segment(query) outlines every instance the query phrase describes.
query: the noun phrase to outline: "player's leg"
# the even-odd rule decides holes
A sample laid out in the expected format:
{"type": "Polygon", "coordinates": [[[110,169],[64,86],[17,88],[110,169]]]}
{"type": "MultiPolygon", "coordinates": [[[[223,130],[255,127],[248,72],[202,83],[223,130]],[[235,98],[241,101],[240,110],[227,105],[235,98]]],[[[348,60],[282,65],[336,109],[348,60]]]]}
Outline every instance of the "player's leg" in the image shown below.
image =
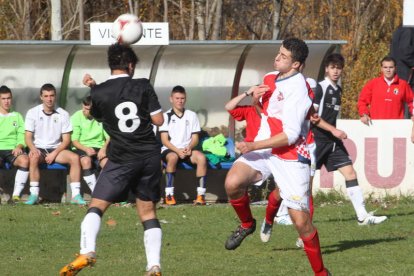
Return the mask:
{"type": "Polygon", "coordinates": [[[162,230],[156,214],[156,204],[160,199],[160,188],[161,168],[159,155],[146,159],[144,166],[141,170],[135,184],[135,189],[137,212],[144,229],[144,244],[147,261],[147,275],[161,275],[161,262],[162,230]]]}
{"type": "Polygon", "coordinates": [[[274,157],[269,160],[271,160],[272,172],[275,178],[275,180],[279,185],[281,196],[284,200],[284,204],[289,208],[289,213],[292,219],[292,221],[300,237],[304,243],[304,248],[315,275],[329,275],[323,263],[319,240],[317,229],[314,227],[310,218],[309,209],[309,181],[310,169],[308,165],[298,162],[289,162],[274,157]]]}
{"type": "Polygon", "coordinates": [[[110,206],[111,202],[99,199],[94,198],[93,197],[86,214],[81,224],[80,254],[76,257],[74,261],[63,267],[60,271],[60,276],[65,276],[76,275],[79,271],[88,266],[93,266],[96,262],[96,241],[100,228],[102,217],[106,210],[110,206]]]}
{"type": "Polygon", "coordinates": [[[29,175],[29,157],[25,154],[21,154],[16,157],[12,161],[13,166],[17,167],[15,178],[14,188],[12,196],[12,202],[14,203],[19,201],[20,199],[20,195],[24,187],[27,182],[29,175]]]}
{"type": "Polygon", "coordinates": [[[80,181],[81,173],[81,169],[79,155],[71,151],[67,150],[63,150],[57,155],[55,161],[59,163],[66,164],[70,165],[69,174],[70,183],[71,191],[71,204],[86,205],[86,203],[80,193],[80,189],[81,185],[80,181]]]}
{"type": "Polygon", "coordinates": [[[96,184],[96,177],[95,172],[93,169],[92,162],[92,158],[89,156],[85,155],[80,155],[80,162],[82,171],[82,175],[85,182],[88,186],[90,189],[92,194],[96,184]]]}
{"type": "Polygon", "coordinates": [[[256,222],[252,214],[250,207],[250,200],[247,191],[249,185],[268,177],[270,173],[264,163],[263,159],[264,157],[258,153],[252,152],[239,157],[227,174],[225,181],[225,187],[227,195],[229,198],[229,202],[233,207],[241,222],[241,224],[226,241],[225,248],[229,250],[234,250],[240,245],[244,238],[253,233],[256,228],[256,222]]]}
{"type": "Polygon", "coordinates": [[[207,163],[207,159],[203,153],[197,150],[193,150],[190,159],[191,163],[196,164],[196,174],[198,187],[197,188],[197,197],[194,203],[200,205],[204,205],[206,204],[205,200],[206,186],[207,163]]]}
{"type": "Polygon", "coordinates": [[[165,172],[166,178],[165,199],[165,203],[168,205],[175,205],[176,201],[174,197],[174,184],[176,169],[179,160],[179,156],[174,152],[170,150],[166,149],[162,154],[162,160],[166,163],[166,167],[165,172]]]}
{"type": "Polygon", "coordinates": [[[278,187],[277,187],[269,194],[268,201],[266,208],[266,212],[265,217],[262,224],[261,229],[260,235],[262,242],[268,242],[270,239],[272,233],[272,229],[274,222],[275,217],[281,205],[282,201],[278,187]]]}
{"type": "Polygon", "coordinates": [[[353,167],[352,162],[346,149],[342,143],[337,145],[337,146],[330,156],[327,162],[327,168],[331,171],[336,169],[344,176],[345,180],[346,187],[347,193],[351,201],[357,216],[358,222],[360,225],[377,224],[381,223],[388,218],[385,216],[375,216],[372,214],[367,212],[364,199],[362,190],[358,183],[357,175],[353,167]]]}
{"type": "Polygon", "coordinates": [[[29,156],[29,166],[30,188],[30,195],[28,199],[25,203],[25,204],[29,205],[33,205],[38,203],[39,197],[39,187],[40,175],[39,164],[44,163],[45,159],[44,158],[44,152],[40,149],[38,149],[38,150],[34,152],[30,151],[29,156]]]}

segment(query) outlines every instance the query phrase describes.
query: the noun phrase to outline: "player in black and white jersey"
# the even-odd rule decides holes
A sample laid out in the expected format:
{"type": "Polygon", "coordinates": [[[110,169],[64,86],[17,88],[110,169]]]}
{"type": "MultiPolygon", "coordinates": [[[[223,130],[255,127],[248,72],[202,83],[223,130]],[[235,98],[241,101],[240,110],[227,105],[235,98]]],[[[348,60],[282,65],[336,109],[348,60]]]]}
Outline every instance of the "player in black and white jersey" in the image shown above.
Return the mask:
{"type": "Polygon", "coordinates": [[[147,275],[161,275],[160,268],[160,256],[162,232],[156,214],[156,203],[160,198],[160,185],[161,170],[160,147],[155,138],[152,124],[159,126],[163,124],[163,114],[156,94],[148,79],[132,79],[138,58],[129,46],[116,44],[109,47],[108,52],[108,63],[111,70],[111,76],[106,82],[93,86],[91,90],[92,104],[91,113],[94,118],[103,123],[104,130],[108,133],[111,138],[107,148],[108,161],[99,176],[97,182],[88,211],[81,225],[81,246],[80,255],[71,263],[61,269],[60,275],[74,275],[84,267],[93,265],[96,261],[96,238],[98,234],[103,214],[112,203],[118,201],[124,201],[131,190],[136,197],[137,211],[144,228],[144,243],[147,259],[147,275]]]}

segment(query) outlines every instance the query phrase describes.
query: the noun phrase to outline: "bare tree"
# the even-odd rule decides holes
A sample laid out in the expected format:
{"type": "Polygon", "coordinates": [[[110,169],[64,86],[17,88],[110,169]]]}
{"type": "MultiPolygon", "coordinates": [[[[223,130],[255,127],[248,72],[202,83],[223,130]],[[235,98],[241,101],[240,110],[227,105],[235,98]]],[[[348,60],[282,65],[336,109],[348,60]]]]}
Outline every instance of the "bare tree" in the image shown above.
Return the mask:
{"type": "Polygon", "coordinates": [[[62,40],[62,18],[61,1],[59,0],[51,0],[51,39],[54,40],[62,40]]]}

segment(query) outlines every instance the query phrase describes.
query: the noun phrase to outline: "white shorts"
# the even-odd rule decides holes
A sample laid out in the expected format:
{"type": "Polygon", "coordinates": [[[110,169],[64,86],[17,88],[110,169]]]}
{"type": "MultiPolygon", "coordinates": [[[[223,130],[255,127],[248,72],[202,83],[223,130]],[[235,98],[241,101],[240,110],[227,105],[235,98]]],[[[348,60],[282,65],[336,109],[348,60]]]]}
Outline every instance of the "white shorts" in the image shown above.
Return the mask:
{"type": "Polygon", "coordinates": [[[271,152],[268,150],[261,150],[259,151],[254,151],[244,154],[238,158],[235,162],[242,162],[246,164],[252,168],[253,169],[260,172],[262,176],[262,179],[255,183],[253,184],[260,187],[264,181],[271,175],[271,171],[267,164],[267,159],[271,156],[271,152]]]}
{"type": "Polygon", "coordinates": [[[280,190],[280,194],[284,201],[284,204],[289,208],[302,211],[309,211],[309,188],[310,168],[308,164],[295,161],[288,161],[281,159],[276,156],[271,154],[270,151],[253,151],[245,154],[238,158],[235,162],[242,162],[254,169],[262,174],[262,179],[259,183],[267,179],[272,174],[280,190]]]}
{"type": "Polygon", "coordinates": [[[289,208],[301,211],[309,211],[309,188],[310,168],[308,164],[295,161],[288,161],[278,158],[277,156],[271,155],[268,161],[269,167],[280,190],[281,197],[284,201],[284,204],[289,208]]]}

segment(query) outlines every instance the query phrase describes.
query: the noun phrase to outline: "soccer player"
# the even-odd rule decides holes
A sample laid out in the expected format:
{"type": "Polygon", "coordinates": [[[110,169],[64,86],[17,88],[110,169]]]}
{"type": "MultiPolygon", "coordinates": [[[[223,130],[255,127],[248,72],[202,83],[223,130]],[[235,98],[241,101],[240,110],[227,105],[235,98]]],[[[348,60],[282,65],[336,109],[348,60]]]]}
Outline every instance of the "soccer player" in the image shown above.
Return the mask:
{"type": "Polygon", "coordinates": [[[71,136],[74,152],[79,155],[81,164],[83,177],[89,188],[93,192],[96,182],[95,170],[93,169],[95,162],[101,169],[107,163],[106,150],[107,144],[109,141],[109,137],[103,129],[102,124],[94,119],[90,114],[91,104],[91,97],[87,95],[82,102],[82,109],[74,113],[71,117],[71,122],[73,127],[73,131],[71,136]]]}
{"type": "Polygon", "coordinates": [[[159,129],[161,140],[163,146],[161,150],[162,160],[167,164],[166,169],[166,176],[165,201],[167,205],[175,205],[176,201],[174,197],[174,181],[177,164],[180,162],[186,162],[197,165],[196,174],[198,180],[197,197],[193,204],[201,205],[205,205],[207,162],[205,155],[200,151],[195,149],[199,141],[199,134],[201,130],[198,118],[195,112],[185,109],[186,97],[186,92],[184,87],[180,86],[176,86],[171,90],[170,101],[172,107],[164,113],[164,124],[159,129]]]}
{"type": "Polygon", "coordinates": [[[225,182],[226,192],[230,199],[230,203],[236,211],[241,223],[225,243],[225,249],[234,250],[240,245],[244,238],[253,233],[256,228],[256,221],[253,217],[250,209],[248,196],[246,192],[248,185],[262,179],[264,175],[273,174],[274,178],[280,189],[280,195],[289,209],[289,213],[301,238],[304,242],[306,253],[315,275],[330,275],[324,266],[321,253],[317,229],[313,225],[309,216],[309,193],[310,157],[306,147],[305,139],[309,129],[309,122],[305,119],[309,118],[309,111],[312,104],[305,78],[299,71],[301,64],[305,62],[309,52],[306,43],[296,38],[291,38],[283,41],[278,53],[275,58],[274,67],[280,73],[270,73],[265,76],[264,83],[269,89],[262,98],[263,111],[268,120],[262,122],[261,128],[268,127],[271,134],[270,138],[261,141],[237,143],[237,147],[243,155],[236,161],[227,175],[225,182]],[[258,149],[272,148],[271,152],[267,151],[257,152],[258,149]]]}
{"type": "MultiPolygon", "coordinates": [[[[324,165],[328,171],[333,171],[337,170],[344,176],[347,193],[351,201],[357,216],[359,226],[360,225],[379,224],[386,220],[387,216],[376,216],[366,211],[362,190],[358,184],[357,176],[348,153],[342,141],[323,129],[312,127],[316,144],[315,156],[316,154],[316,169],[320,169],[324,165]]],[[[344,65],[344,57],[338,53],[334,53],[327,56],[324,62],[325,66],[325,79],[317,84],[315,91],[315,95],[314,106],[320,117],[330,124],[336,127],[336,122],[341,105],[342,88],[338,83],[341,76],[344,65]]]]}
{"type": "Polygon", "coordinates": [[[137,212],[144,229],[144,244],[147,260],[147,275],[161,275],[161,269],[160,260],[162,233],[160,225],[156,215],[156,203],[160,198],[160,186],[161,168],[160,147],[156,140],[152,124],[159,126],[163,124],[163,113],[156,94],[148,79],[132,79],[138,58],[132,49],[127,45],[113,44],[108,49],[108,64],[112,74],[108,80],[91,88],[91,96],[92,100],[91,115],[97,120],[102,122],[104,129],[111,138],[107,148],[108,161],[102,170],[97,181],[87,213],[81,224],[81,234],[80,255],[72,262],[61,269],[60,275],[74,275],[84,268],[96,264],[96,241],[100,228],[102,217],[109,206],[114,202],[125,201],[131,190],[136,197],[136,204],[137,212]]]}
{"type": "Polygon", "coordinates": [[[52,84],[48,83],[42,86],[40,90],[40,98],[43,103],[28,110],[25,121],[25,140],[26,144],[29,149],[30,169],[30,196],[24,204],[33,205],[38,203],[39,195],[39,183],[40,177],[39,164],[44,163],[50,164],[56,162],[69,165],[70,186],[72,193],[71,204],[85,205],[86,203],[80,193],[80,163],[78,155],[68,150],[72,128],[68,112],[59,107],[55,108],[56,94],[56,89],[52,84]]]}
{"type": "Polygon", "coordinates": [[[16,203],[20,201],[20,195],[29,177],[29,159],[24,150],[25,146],[24,139],[24,122],[21,114],[12,110],[12,92],[8,87],[4,85],[0,87],[0,129],[2,130],[0,133],[0,160],[4,162],[8,162],[17,168],[15,178],[14,189],[10,203],[16,203]]]}

